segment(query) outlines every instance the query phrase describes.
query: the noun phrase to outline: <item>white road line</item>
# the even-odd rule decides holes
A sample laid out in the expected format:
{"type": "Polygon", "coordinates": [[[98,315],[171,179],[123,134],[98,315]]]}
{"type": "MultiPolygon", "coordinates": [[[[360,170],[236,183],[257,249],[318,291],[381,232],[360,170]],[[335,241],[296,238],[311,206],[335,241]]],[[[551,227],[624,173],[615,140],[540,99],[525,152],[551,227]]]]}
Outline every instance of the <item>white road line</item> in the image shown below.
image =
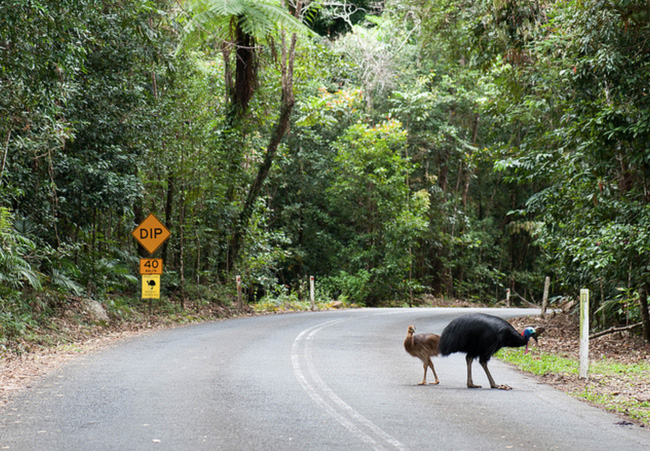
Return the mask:
{"type": "Polygon", "coordinates": [[[349,320],[350,318],[334,320],[303,330],[296,338],[292,346],[291,357],[294,373],[297,379],[303,388],[312,399],[318,405],[356,437],[376,450],[384,450],[384,445],[388,445],[392,448],[404,451],[407,449],[403,444],[388,434],[372,422],[355,410],[338,396],[321,378],[316,367],[311,350],[311,343],[318,332],[327,327],[349,320]],[[365,432],[362,428],[368,429],[365,432]]]}

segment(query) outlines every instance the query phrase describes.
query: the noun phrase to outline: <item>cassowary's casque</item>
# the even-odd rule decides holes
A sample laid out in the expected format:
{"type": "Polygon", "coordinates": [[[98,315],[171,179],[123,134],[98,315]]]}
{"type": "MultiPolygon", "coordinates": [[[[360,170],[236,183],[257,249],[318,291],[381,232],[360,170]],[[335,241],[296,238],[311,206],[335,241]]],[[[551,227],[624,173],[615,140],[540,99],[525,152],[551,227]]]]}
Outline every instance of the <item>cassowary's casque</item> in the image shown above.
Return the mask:
{"type": "Polygon", "coordinates": [[[467,388],[481,388],[473,383],[471,370],[471,366],[474,359],[478,358],[488,378],[491,388],[510,389],[507,385],[496,385],[488,369],[487,363],[493,354],[503,347],[520,347],[525,345],[528,353],[528,342],[531,337],[537,341],[537,336],[543,332],[544,328],[540,327],[536,329],[528,326],[521,334],[504,319],[491,315],[479,313],[475,313],[462,316],[450,322],[442,332],[438,348],[439,353],[444,356],[459,352],[466,354],[467,372],[467,388]]]}
{"type": "Polygon", "coordinates": [[[418,385],[426,385],[426,376],[429,366],[432,370],[435,378],[435,382],[430,384],[434,385],[439,383],[439,380],[430,357],[438,355],[438,343],[440,339],[440,336],[436,334],[414,334],[416,326],[410,325],[407,332],[407,335],[404,341],[404,348],[409,354],[420,359],[423,363],[424,367],[424,374],[422,382],[418,385]]]}

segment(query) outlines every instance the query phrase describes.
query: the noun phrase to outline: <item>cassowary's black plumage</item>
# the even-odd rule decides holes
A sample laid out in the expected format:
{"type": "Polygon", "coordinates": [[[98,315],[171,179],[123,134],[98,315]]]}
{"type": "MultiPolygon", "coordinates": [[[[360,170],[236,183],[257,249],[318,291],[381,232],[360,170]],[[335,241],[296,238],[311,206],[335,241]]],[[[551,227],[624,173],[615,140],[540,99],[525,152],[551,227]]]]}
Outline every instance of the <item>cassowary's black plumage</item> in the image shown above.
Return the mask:
{"type": "Polygon", "coordinates": [[[467,370],[467,387],[472,388],[481,388],[473,383],[471,369],[471,364],[477,357],[488,378],[492,388],[509,389],[510,387],[503,385],[496,385],[487,367],[487,363],[493,354],[503,347],[516,347],[527,346],[531,337],[537,341],[537,336],[543,332],[543,328],[535,329],[531,327],[526,328],[523,333],[519,333],[504,319],[491,315],[479,313],[474,313],[462,316],[452,321],[442,332],[438,348],[439,354],[444,356],[459,352],[466,354],[467,370]]]}

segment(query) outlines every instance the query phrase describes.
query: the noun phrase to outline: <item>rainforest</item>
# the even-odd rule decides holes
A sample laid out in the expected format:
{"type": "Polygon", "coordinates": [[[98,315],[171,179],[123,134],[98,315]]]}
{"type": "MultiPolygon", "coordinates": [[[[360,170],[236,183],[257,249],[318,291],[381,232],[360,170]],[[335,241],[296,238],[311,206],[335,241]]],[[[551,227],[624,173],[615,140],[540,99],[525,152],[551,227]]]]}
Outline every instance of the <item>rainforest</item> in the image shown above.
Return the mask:
{"type": "Polygon", "coordinates": [[[540,305],[547,276],[551,309],[577,298],[582,287],[591,290],[592,319],[597,329],[636,324],[650,342],[647,295],[650,284],[650,7],[646,0],[258,0],[2,0],[0,8],[0,347],[46,326],[70,304],[84,298],[100,303],[114,319],[142,307],[188,310],[192,305],[235,305],[239,279],[246,306],[309,302],[309,277],[314,277],[316,302],[371,307],[417,305],[435,297],[487,304],[540,305]],[[171,234],[152,255],[138,245],[131,232],[153,213],[171,234]],[[140,258],[163,260],[159,301],[141,299],[140,258]]]}

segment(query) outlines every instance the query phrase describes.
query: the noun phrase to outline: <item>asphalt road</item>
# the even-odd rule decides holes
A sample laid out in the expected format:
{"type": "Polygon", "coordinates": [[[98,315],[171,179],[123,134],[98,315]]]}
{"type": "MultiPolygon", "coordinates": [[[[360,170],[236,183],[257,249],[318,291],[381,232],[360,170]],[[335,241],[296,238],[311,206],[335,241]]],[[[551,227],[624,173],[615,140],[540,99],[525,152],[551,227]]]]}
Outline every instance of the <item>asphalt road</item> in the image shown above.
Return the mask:
{"type": "MultiPolygon", "coordinates": [[[[128,341],[90,355],[79,357],[17,396],[0,414],[0,449],[23,450],[339,450],[390,449],[495,450],[499,449],[650,450],[650,431],[640,427],[618,425],[621,419],[575,400],[493,359],[489,365],[496,382],[512,386],[514,390],[466,389],[465,359],[460,355],[434,359],[441,385],[418,386],[422,376],[422,363],[405,353],[402,344],[409,324],[415,324],[418,332],[439,332],[457,315],[467,313],[467,309],[364,309],[244,318],[161,331],[128,341]]],[[[531,310],[501,309],[492,312],[505,317],[529,314],[531,310]]],[[[473,381],[488,387],[486,376],[476,362],[473,381]]]]}

